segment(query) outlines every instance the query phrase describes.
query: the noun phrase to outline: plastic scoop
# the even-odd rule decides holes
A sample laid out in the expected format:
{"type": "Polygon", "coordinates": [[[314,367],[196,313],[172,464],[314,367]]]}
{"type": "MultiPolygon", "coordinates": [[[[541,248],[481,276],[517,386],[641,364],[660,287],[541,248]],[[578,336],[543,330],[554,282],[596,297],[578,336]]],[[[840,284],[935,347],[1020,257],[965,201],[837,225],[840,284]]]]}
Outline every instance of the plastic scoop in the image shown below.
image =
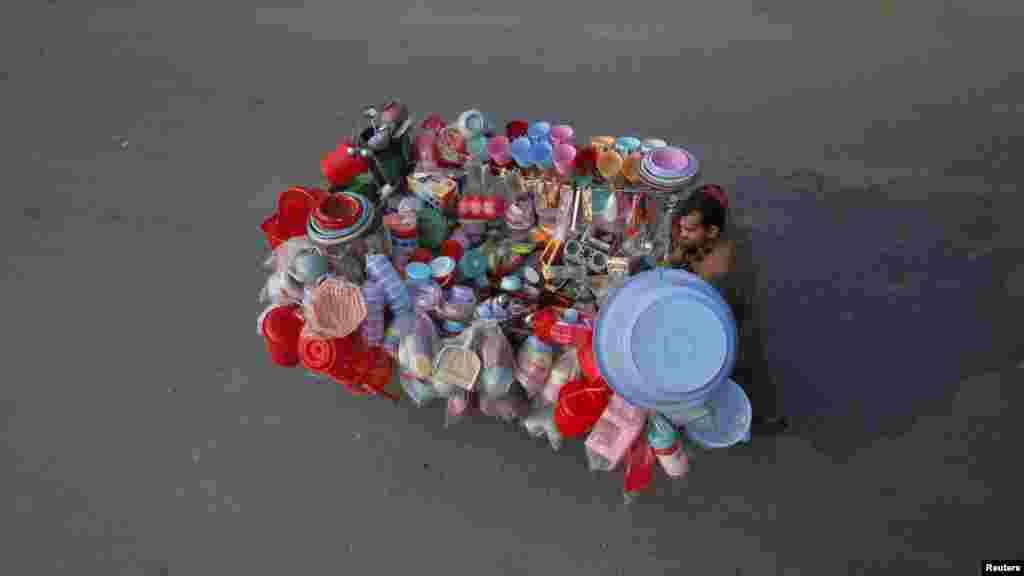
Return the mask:
{"type": "Polygon", "coordinates": [[[472,325],[464,336],[462,345],[447,345],[440,350],[435,360],[433,374],[434,381],[446,385],[452,385],[467,391],[471,391],[475,388],[482,365],[480,358],[472,349],[474,339],[477,327],[472,325]]]}

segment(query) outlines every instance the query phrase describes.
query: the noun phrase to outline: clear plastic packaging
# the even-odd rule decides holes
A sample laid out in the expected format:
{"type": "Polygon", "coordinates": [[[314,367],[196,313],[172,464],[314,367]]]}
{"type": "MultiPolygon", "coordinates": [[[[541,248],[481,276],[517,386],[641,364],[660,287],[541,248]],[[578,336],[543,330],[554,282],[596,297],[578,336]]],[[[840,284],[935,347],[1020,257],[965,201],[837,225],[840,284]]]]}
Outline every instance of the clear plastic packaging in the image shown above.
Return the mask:
{"type": "Polygon", "coordinates": [[[482,364],[482,368],[479,380],[479,390],[482,398],[501,398],[509,393],[515,380],[516,368],[516,357],[514,349],[504,333],[499,323],[492,321],[482,321],[479,326],[479,338],[478,342],[482,364]]]}
{"type": "Polygon", "coordinates": [[[387,303],[387,295],[382,286],[378,282],[368,281],[362,287],[363,297],[366,305],[367,315],[360,327],[360,331],[366,342],[372,346],[381,345],[384,341],[386,326],[385,310],[387,303]]]}
{"type": "Polygon", "coordinates": [[[471,403],[471,393],[464,390],[456,390],[447,400],[445,415],[445,429],[463,421],[470,411],[471,403]]]}
{"type": "Polygon", "coordinates": [[[478,398],[480,412],[491,417],[497,418],[506,422],[511,422],[524,418],[528,415],[530,408],[529,402],[524,398],[512,394],[508,394],[502,397],[493,397],[489,398],[481,396],[478,398]]]}
{"type": "Polygon", "coordinates": [[[417,378],[415,375],[407,372],[402,372],[400,376],[400,383],[403,390],[416,407],[423,407],[437,400],[439,396],[434,388],[429,381],[417,378]]]}
{"type": "Polygon", "coordinates": [[[557,360],[555,362],[548,376],[547,382],[542,392],[544,400],[549,403],[556,403],[558,399],[558,394],[562,387],[568,382],[580,377],[580,370],[577,355],[577,351],[575,347],[564,348],[557,360]]]}
{"type": "Polygon", "coordinates": [[[526,417],[523,421],[523,425],[529,435],[536,438],[545,438],[554,451],[560,450],[563,444],[563,438],[559,432],[554,422],[554,406],[549,404],[534,403],[526,417]]]}
{"type": "Polygon", "coordinates": [[[443,320],[447,320],[464,323],[471,321],[475,312],[477,303],[477,299],[473,289],[469,286],[457,285],[445,291],[441,303],[437,310],[437,316],[443,320]]]}
{"type": "Polygon", "coordinates": [[[456,390],[475,391],[482,363],[474,348],[477,328],[472,326],[455,337],[444,340],[434,359],[432,377],[434,385],[442,395],[449,396],[456,390]]]}
{"type": "Polygon", "coordinates": [[[516,362],[517,369],[516,378],[531,397],[540,392],[546,384],[552,366],[554,362],[555,349],[534,336],[530,336],[520,348],[516,362]]]}
{"type": "Polygon", "coordinates": [[[307,250],[317,250],[316,245],[306,236],[298,236],[289,239],[274,249],[271,257],[263,264],[276,272],[282,272],[288,269],[293,259],[299,254],[307,250]]]}
{"type": "Polygon", "coordinates": [[[270,275],[263,289],[260,293],[260,297],[261,303],[274,303],[278,304],[299,303],[303,301],[303,286],[290,277],[285,270],[270,275]]]}
{"type": "Polygon", "coordinates": [[[406,285],[402,281],[400,276],[387,256],[380,254],[373,254],[365,256],[366,268],[366,273],[369,280],[378,281],[383,285],[388,297],[389,306],[394,313],[412,308],[411,301],[406,285]]]}
{"type": "Polygon", "coordinates": [[[438,348],[438,336],[436,327],[433,320],[425,313],[417,312],[414,316],[412,331],[403,338],[399,353],[399,360],[404,370],[423,380],[430,379],[433,371],[433,360],[438,348]]]}
{"type": "Polygon", "coordinates": [[[628,450],[624,460],[624,485],[623,490],[624,500],[627,505],[634,502],[642,491],[649,487],[653,479],[654,466],[657,461],[654,452],[644,436],[640,436],[628,450]]]}
{"type": "Polygon", "coordinates": [[[382,347],[391,355],[397,355],[399,351],[399,347],[404,337],[412,333],[415,327],[416,315],[411,311],[405,310],[393,315],[385,331],[382,347]]]}
{"type": "Polygon", "coordinates": [[[681,436],[676,428],[667,417],[655,413],[648,416],[646,439],[663,470],[670,478],[677,479],[685,478],[689,469],[689,458],[683,448],[681,436]]]}
{"type": "Polygon", "coordinates": [[[619,395],[613,395],[606,409],[589,434],[585,443],[592,470],[612,470],[619,465],[632,445],[642,434],[646,425],[647,411],[628,404],[619,395]]]}

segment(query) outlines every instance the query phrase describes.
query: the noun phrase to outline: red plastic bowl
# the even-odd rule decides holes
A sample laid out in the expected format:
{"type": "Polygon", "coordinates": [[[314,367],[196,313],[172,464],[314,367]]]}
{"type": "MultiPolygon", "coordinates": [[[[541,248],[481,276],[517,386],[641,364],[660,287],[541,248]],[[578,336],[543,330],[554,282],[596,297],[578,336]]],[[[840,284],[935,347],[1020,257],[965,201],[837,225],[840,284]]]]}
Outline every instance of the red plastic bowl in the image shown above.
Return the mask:
{"type": "Polygon", "coordinates": [[[291,236],[295,236],[305,234],[309,214],[319,205],[319,199],[314,191],[303,187],[291,187],[279,194],[277,208],[278,222],[283,232],[291,236]]]}
{"type": "Polygon", "coordinates": [[[554,413],[554,423],[563,437],[570,438],[579,436],[591,429],[597,422],[607,407],[612,394],[602,380],[597,382],[587,382],[581,378],[567,383],[560,389],[554,413]]]}
{"type": "Polygon", "coordinates": [[[336,194],[328,197],[318,205],[313,214],[315,220],[322,228],[330,230],[340,230],[350,228],[355,225],[362,213],[362,208],[355,199],[347,195],[336,194]]]}

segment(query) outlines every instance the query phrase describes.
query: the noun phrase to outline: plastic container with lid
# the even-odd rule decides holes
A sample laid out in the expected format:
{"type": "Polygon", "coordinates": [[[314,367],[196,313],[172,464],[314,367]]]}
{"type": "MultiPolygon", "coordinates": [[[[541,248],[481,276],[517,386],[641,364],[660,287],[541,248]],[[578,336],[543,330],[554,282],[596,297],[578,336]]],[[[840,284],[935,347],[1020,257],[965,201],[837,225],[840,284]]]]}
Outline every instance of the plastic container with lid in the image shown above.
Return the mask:
{"type": "Polygon", "coordinates": [[[693,418],[730,376],[736,360],[736,325],[731,310],[716,290],[697,276],[681,270],[655,269],[631,277],[624,286],[613,293],[598,315],[592,345],[596,369],[614,391],[632,404],[661,412],[678,425],[684,425],[693,418]]]}

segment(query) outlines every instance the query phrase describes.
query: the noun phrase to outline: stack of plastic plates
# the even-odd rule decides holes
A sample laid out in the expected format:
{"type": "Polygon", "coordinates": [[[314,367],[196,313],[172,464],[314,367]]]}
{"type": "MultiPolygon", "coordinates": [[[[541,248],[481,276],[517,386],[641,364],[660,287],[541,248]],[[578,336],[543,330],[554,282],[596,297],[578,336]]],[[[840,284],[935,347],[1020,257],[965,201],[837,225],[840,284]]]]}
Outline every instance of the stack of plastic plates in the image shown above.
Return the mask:
{"type": "Polygon", "coordinates": [[[699,171],[699,162],[692,154],[681,148],[668,146],[653,149],[645,154],[640,164],[639,175],[641,181],[657,192],[670,192],[679,190],[694,180],[699,171]]]}
{"type": "Polygon", "coordinates": [[[732,373],[736,356],[736,325],[731,310],[715,289],[697,276],[681,270],[655,269],[631,277],[626,284],[614,292],[599,313],[593,338],[593,349],[599,373],[613,390],[632,404],[660,412],[679,426],[704,413],[704,408],[732,373]]]}
{"type": "Polygon", "coordinates": [[[342,191],[325,200],[310,214],[307,225],[307,234],[313,242],[324,245],[336,245],[351,241],[372,230],[379,219],[377,210],[364,196],[346,191],[342,191]]]}

